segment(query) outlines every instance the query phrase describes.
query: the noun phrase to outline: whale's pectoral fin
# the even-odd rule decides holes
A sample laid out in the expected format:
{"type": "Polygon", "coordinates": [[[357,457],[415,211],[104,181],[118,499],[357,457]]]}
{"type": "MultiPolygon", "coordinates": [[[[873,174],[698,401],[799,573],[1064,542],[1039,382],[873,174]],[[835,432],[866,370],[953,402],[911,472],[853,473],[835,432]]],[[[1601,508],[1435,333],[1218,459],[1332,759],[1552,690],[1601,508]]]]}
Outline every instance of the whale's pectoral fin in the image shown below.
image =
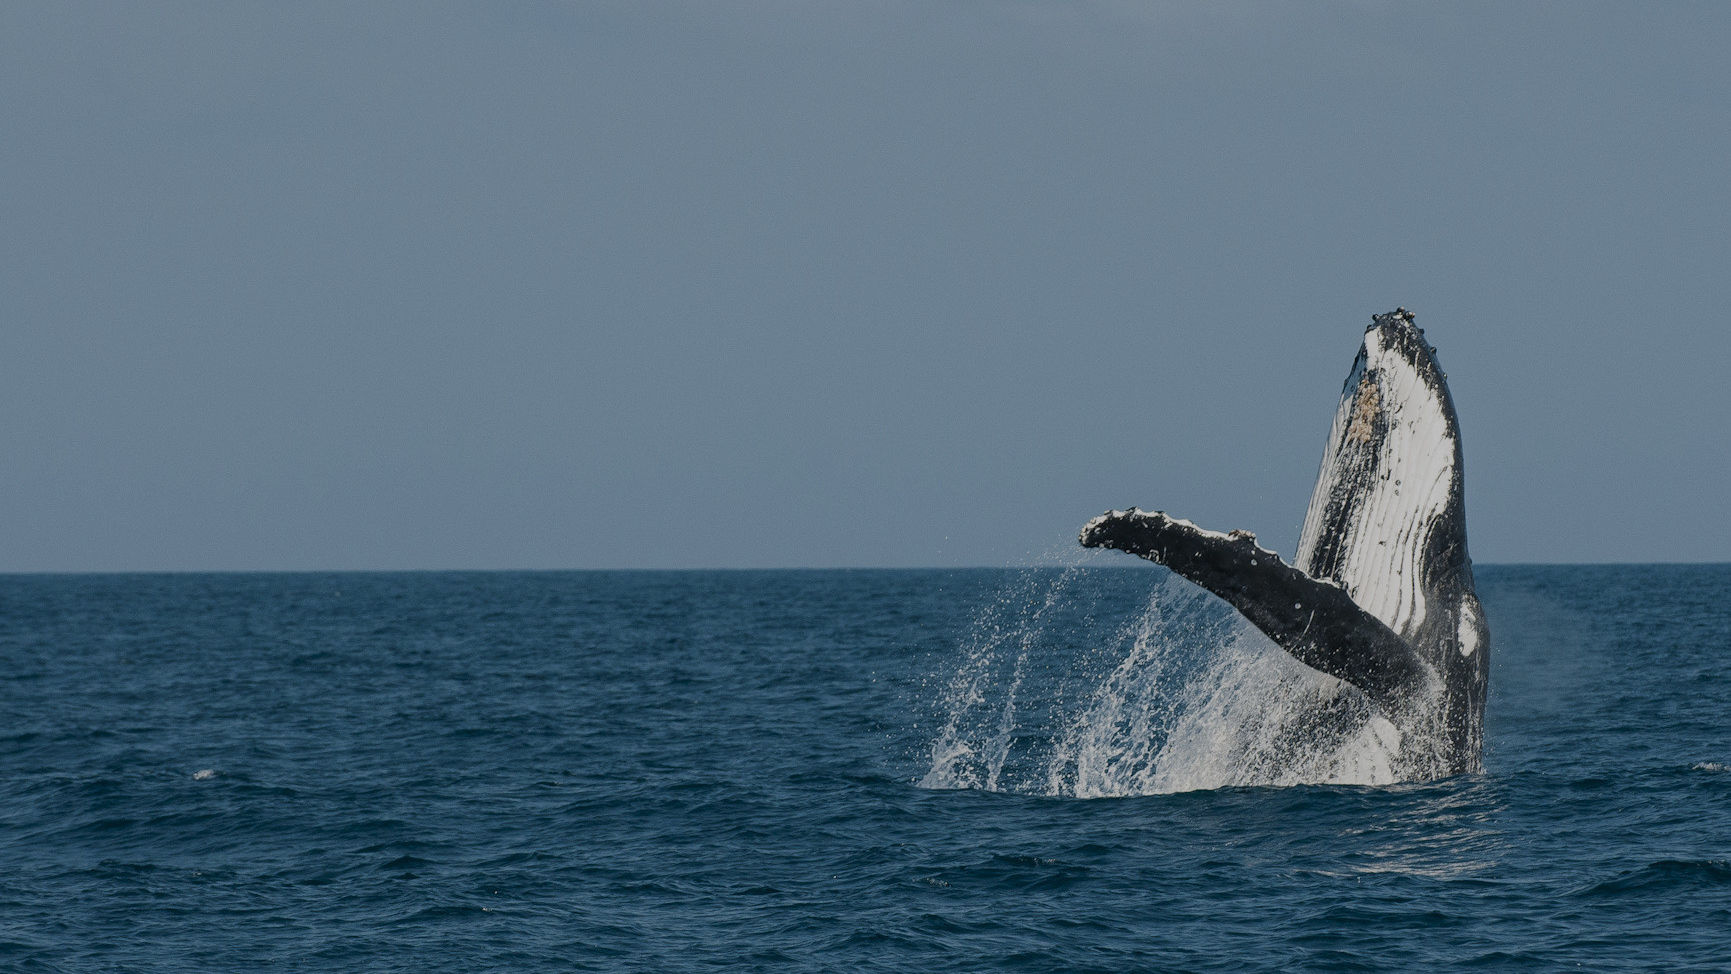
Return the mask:
{"type": "Polygon", "coordinates": [[[1220,597],[1300,662],[1362,688],[1378,706],[1396,706],[1426,685],[1432,671],[1407,642],[1378,619],[1361,609],[1337,583],[1315,579],[1255,544],[1254,536],[1242,532],[1222,533],[1201,529],[1189,521],[1133,510],[1109,512],[1089,522],[1079,535],[1082,546],[1110,548],[1138,555],[1165,566],[1220,597]]]}

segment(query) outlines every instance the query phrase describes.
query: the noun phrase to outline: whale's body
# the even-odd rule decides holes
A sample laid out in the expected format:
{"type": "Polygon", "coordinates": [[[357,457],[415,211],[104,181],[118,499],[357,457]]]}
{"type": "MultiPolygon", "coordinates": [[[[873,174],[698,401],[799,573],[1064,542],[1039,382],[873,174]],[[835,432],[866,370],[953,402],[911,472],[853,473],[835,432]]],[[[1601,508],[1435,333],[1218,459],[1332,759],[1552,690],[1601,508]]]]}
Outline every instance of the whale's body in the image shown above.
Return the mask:
{"type": "Polygon", "coordinates": [[[1291,566],[1243,532],[1217,533],[1159,512],[1112,511],[1088,523],[1080,534],[1083,546],[1122,549],[1162,564],[1221,597],[1298,660],[1357,687],[1401,733],[1395,769],[1403,779],[1417,780],[1482,770],[1482,729],[1488,670],[1489,634],[1476,596],[1466,541],[1460,435],[1454,407],[1434,352],[1407,312],[1375,316],[1343,390],[1291,566]]]}

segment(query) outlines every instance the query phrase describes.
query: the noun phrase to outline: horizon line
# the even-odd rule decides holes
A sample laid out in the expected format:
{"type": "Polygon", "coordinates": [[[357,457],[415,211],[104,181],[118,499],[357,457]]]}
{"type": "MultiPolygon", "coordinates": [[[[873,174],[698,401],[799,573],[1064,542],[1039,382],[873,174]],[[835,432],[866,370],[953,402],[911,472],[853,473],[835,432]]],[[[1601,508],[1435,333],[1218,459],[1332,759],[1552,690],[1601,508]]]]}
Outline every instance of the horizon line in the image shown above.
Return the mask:
{"type": "MultiPolygon", "coordinates": [[[[863,572],[1020,571],[1032,570],[1061,571],[1075,568],[1108,571],[1146,571],[1163,569],[1158,564],[1125,563],[1121,564],[1045,564],[861,566],[757,566],[506,568],[221,568],[0,570],[0,578],[43,577],[47,576],[296,575],[483,574],[720,573],[863,572]]],[[[1700,561],[1543,561],[1474,562],[1475,568],[1532,568],[1701,567],[1731,566],[1731,560],[1700,561]]]]}

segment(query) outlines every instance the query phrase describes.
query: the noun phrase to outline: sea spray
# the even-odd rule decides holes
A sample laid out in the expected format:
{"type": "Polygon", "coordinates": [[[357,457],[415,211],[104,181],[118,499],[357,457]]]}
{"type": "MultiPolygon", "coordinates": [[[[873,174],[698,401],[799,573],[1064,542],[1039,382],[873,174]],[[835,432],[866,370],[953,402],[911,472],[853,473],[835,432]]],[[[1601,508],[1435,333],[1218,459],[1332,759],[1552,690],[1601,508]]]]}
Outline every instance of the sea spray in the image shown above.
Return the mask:
{"type": "Polygon", "coordinates": [[[1358,689],[1303,666],[1246,624],[1215,651],[1201,675],[1184,688],[1173,728],[1161,744],[1146,788],[1102,792],[1108,794],[1173,792],[1230,786],[1315,784],[1386,784],[1398,780],[1392,765],[1400,737],[1392,724],[1374,713],[1358,689]]]}
{"type": "Polygon", "coordinates": [[[1355,688],[1301,665],[1217,600],[1173,577],[1097,573],[1074,567],[1060,571],[1030,570],[1008,585],[985,607],[963,649],[961,664],[936,701],[941,719],[922,786],[1081,797],[1113,797],[1235,786],[1319,783],[1382,784],[1398,780],[1399,732],[1355,688]],[[1124,601],[1124,584],[1143,586],[1153,582],[1137,600],[1124,601]]]}
{"type": "Polygon", "coordinates": [[[1035,569],[1023,573],[982,610],[964,650],[962,664],[942,692],[940,710],[947,713],[932,747],[931,767],[920,783],[928,788],[1003,790],[1002,774],[1009,759],[1018,725],[1017,699],[1031,654],[1041,647],[1048,615],[1061,601],[1081,569],[1073,566],[1057,572],[1035,569]]]}
{"type": "Polygon", "coordinates": [[[1211,636],[1222,630],[1222,620],[1194,610],[1197,599],[1170,578],[1151,592],[1141,610],[1098,641],[1097,657],[1118,662],[1083,695],[1087,703],[1064,720],[1045,775],[1046,794],[1097,797],[1150,792],[1159,749],[1168,736],[1183,694],[1174,691],[1194,676],[1184,654],[1173,651],[1183,643],[1205,643],[1208,636],[1198,636],[1193,630],[1206,628],[1211,636]],[[1192,639],[1175,638],[1182,627],[1190,627],[1192,639]]]}

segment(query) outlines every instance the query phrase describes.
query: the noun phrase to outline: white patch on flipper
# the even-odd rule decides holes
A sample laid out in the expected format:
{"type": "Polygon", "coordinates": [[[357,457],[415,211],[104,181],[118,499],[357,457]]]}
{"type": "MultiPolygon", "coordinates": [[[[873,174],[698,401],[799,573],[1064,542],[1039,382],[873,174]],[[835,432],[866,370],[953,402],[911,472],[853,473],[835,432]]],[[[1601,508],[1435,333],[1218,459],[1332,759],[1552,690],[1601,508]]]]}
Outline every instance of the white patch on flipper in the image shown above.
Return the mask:
{"type": "Polygon", "coordinates": [[[1457,634],[1459,652],[1464,657],[1470,657],[1478,645],[1478,620],[1474,600],[1468,599],[1462,606],[1457,634]]]}

